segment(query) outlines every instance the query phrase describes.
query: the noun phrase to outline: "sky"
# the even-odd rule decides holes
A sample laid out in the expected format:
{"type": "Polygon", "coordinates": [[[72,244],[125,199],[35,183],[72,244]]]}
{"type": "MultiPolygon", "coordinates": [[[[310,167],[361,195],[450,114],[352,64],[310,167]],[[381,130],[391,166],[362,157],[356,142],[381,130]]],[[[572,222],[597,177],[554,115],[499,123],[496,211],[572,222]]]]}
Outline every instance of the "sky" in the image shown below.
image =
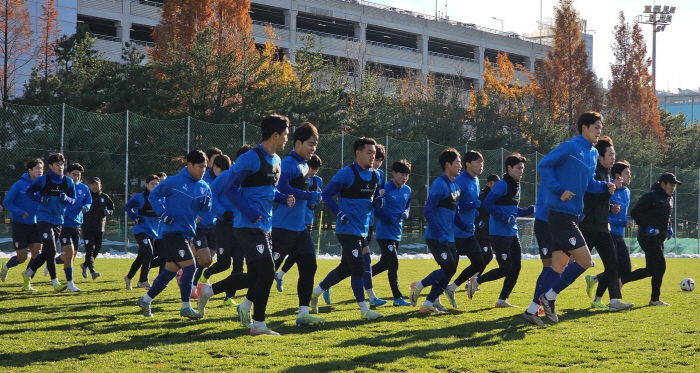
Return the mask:
{"type": "MultiPolygon", "coordinates": [[[[677,7],[671,25],[666,27],[665,31],[657,33],[656,78],[657,89],[677,93],[679,88],[684,89],[700,90],[700,47],[698,47],[698,23],[700,23],[700,0],[670,0],[666,2],[657,2],[650,0],[575,0],[574,7],[579,11],[581,18],[587,20],[587,28],[593,36],[593,69],[598,77],[603,78],[605,83],[611,78],[610,63],[614,62],[612,47],[614,43],[613,32],[614,28],[619,22],[619,12],[623,11],[628,22],[632,21],[642,14],[645,5],[667,5],[677,7]]],[[[542,20],[554,19],[554,7],[558,4],[558,0],[494,0],[488,1],[474,0],[369,0],[376,3],[432,15],[436,13],[436,1],[438,10],[441,14],[445,13],[453,20],[471,23],[497,30],[501,29],[501,22],[491,17],[503,20],[503,29],[521,34],[531,33],[537,30],[541,8],[542,20]]],[[[652,25],[642,25],[649,57],[652,53],[652,25]]]]}

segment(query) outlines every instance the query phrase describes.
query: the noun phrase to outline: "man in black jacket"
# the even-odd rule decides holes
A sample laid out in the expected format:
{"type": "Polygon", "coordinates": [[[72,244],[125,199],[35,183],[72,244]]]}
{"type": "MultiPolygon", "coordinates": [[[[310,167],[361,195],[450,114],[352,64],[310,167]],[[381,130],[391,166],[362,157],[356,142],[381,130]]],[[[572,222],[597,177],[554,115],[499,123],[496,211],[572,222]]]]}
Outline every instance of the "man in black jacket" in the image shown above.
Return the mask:
{"type": "Polygon", "coordinates": [[[88,277],[88,269],[93,280],[101,275],[95,271],[94,265],[94,261],[101,249],[107,216],[112,214],[114,210],[114,203],[108,195],[102,192],[101,180],[97,177],[93,177],[88,184],[93,202],[91,208],[84,215],[82,228],[85,247],[85,261],[81,264],[82,274],[84,278],[88,277]]]}
{"type": "Polygon", "coordinates": [[[631,212],[631,216],[638,225],[638,241],[645,254],[646,268],[641,268],[634,271],[627,278],[623,278],[621,282],[626,283],[650,277],[652,290],[649,304],[655,306],[671,306],[660,299],[660,290],[666,267],[664,252],[664,241],[673,237],[674,232],[670,224],[670,218],[673,205],[673,197],[676,186],[682,183],[671,173],[667,172],[662,174],[658,182],[653,185],[650,191],[644,194],[635,205],[631,212]]]}

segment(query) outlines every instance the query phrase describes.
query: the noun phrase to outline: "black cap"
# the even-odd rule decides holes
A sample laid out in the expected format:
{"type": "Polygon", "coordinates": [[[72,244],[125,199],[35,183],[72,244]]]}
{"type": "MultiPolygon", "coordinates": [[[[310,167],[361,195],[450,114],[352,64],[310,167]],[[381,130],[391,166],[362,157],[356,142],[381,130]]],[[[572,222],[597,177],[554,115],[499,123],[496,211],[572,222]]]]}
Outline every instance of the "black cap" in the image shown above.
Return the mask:
{"type": "Polygon", "coordinates": [[[496,182],[500,180],[500,177],[496,174],[492,174],[488,176],[486,181],[489,182],[496,182]]]}
{"type": "Polygon", "coordinates": [[[659,182],[663,182],[673,184],[682,184],[681,181],[677,180],[675,175],[674,174],[669,172],[665,172],[660,176],[659,181],[659,182]]]}
{"type": "Polygon", "coordinates": [[[101,181],[99,177],[94,177],[90,179],[89,184],[97,183],[101,184],[101,181]]]}

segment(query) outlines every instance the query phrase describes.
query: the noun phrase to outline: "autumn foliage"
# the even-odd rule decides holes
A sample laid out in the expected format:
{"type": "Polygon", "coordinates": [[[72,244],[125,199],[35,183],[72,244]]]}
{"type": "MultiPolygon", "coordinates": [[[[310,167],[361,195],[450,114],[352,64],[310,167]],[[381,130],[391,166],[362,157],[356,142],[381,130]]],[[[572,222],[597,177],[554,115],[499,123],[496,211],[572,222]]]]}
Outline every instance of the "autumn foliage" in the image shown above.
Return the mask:
{"type": "Polygon", "coordinates": [[[37,54],[37,67],[42,73],[44,78],[47,79],[53,71],[52,66],[52,61],[56,55],[55,49],[57,45],[57,41],[61,31],[59,27],[58,16],[58,12],[56,8],[55,0],[46,0],[45,4],[41,6],[42,11],[39,17],[39,24],[38,26],[39,36],[38,40],[39,42],[37,54]]]}
{"type": "Polygon", "coordinates": [[[0,83],[1,97],[2,101],[7,101],[15,83],[15,76],[17,72],[22,66],[29,62],[20,63],[20,57],[31,53],[32,41],[32,35],[31,22],[29,17],[29,13],[24,0],[0,0],[0,57],[2,60],[2,65],[0,65],[0,83]]]}

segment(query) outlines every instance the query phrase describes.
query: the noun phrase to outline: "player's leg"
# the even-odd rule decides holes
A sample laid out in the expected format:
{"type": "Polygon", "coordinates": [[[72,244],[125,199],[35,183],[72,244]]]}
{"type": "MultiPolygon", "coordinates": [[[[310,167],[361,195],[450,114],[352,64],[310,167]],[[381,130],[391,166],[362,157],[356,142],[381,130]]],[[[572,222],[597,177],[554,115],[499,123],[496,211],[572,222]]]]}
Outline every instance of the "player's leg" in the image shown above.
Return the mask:
{"type": "Polygon", "coordinates": [[[495,306],[499,308],[508,307],[515,307],[507,301],[513,289],[517,282],[521,268],[521,244],[518,236],[514,236],[510,244],[509,258],[511,263],[510,270],[504,279],[501,292],[495,306]]]}

